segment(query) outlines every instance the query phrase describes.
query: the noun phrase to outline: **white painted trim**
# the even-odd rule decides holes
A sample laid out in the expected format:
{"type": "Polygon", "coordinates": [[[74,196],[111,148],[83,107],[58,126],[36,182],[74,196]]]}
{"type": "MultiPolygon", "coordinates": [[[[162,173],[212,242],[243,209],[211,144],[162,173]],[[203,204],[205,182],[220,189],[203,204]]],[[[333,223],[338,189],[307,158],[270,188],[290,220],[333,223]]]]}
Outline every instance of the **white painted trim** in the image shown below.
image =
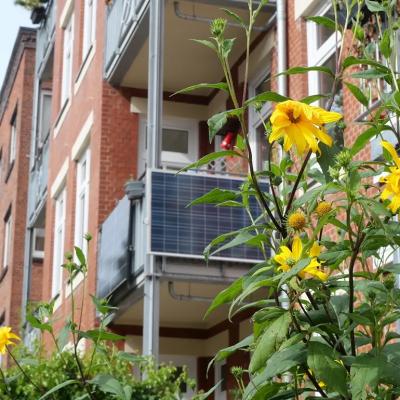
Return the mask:
{"type": "Polygon", "coordinates": [[[65,29],[69,21],[69,19],[73,12],[75,3],[75,0],[67,0],[61,14],[60,21],[60,28],[65,29]]]}
{"type": "Polygon", "coordinates": [[[81,85],[94,57],[96,50],[96,41],[94,41],[83,62],[74,85],[74,95],[76,95],[81,85]]]}
{"type": "Polygon", "coordinates": [[[54,139],[58,134],[61,129],[61,128],[70,109],[71,105],[71,99],[70,97],[67,101],[66,105],[63,108],[57,119],[56,124],[54,127],[53,134],[54,139]]]}
{"type": "Polygon", "coordinates": [[[64,183],[65,183],[68,170],[69,166],[69,161],[68,157],[67,157],[64,162],[51,186],[50,193],[51,198],[56,198],[61,190],[64,188],[64,183]]]}
{"type": "Polygon", "coordinates": [[[90,134],[93,126],[94,120],[94,114],[93,109],[89,115],[71,149],[71,160],[76,162],[80,158],[84,150],[86,150],[88,144],[90,139],[90,134]]]}

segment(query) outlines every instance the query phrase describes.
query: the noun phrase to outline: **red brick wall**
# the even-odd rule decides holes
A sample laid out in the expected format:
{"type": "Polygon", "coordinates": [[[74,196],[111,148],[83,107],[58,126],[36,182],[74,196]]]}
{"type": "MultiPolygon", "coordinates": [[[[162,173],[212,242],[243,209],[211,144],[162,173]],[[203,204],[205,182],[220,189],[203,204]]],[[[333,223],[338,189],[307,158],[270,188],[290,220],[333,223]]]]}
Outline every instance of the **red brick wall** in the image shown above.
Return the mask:
{"type": "MultiPolygon", "coordinates": [[[[2,150],[2,164],[0,176],[0,262],[2,268],[4,248],[4,217],[11,206],[12,226],[10,259],[7,272],[0,283],[0,314],[5,313],[5,325],[9,325],[19,333],[21,309],[24,260],[24,248],[26,221],[26,212],[29,169],[29,158],[32,118],[32,101],[35,55],[35,48],[25,48],[19,64],[17,73],[11,90],[3,117],[0,123],[0,146],[2,150]],[[17,108],[17,131],[16,158],[12,169],[10,169],[9,162],[10,123],[14,113],[17,108]]],[[[36,274],[35,279],[40,277],[36,274]]]]}

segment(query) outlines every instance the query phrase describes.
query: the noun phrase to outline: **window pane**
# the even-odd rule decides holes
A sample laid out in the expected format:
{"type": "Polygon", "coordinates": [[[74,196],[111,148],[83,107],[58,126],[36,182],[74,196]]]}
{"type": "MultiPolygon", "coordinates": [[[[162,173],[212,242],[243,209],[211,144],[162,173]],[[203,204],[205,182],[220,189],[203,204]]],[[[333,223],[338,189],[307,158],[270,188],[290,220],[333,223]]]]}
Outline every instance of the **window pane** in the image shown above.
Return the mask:
{"type": "Polygon", "coordinates": [[[255,94],[258,95],[262,93],[267,91],[271,91],[271,79],[270,81],[271,76],[269,73],[263,80],[256,88],[255,90],[255,94]]]}
{"type": "Polygon", "coordinates": [[[188,131],[183,130],[171,129],[163,129],[162,142],[162,150],[164,151],[184,153],[188,153],[188,149],[189,135],[188,131]]]}
{"type": "MultiPolygon", "coordinates": [[[[324,43],[333,33],[332,29],[330,29],[321,24],[316,24],[317,28],[317,48],[321,47],[324,43]]],[[[332,7],[331,6],[325,14],[323,15],[335,21],[335,17],[334,12],[332,7]]]]}
{"type": "Polygon", "coordinates": [[[265,164],[268,160],[268,153],[269,149],[268,142],[265,135],[265,131],[263,125],[261,125],[256,128],[257,141],[258,169],[261,170],[265,169],[265,164]]]}
{"type": "MultiPolygon", "coordinates": [[[[332,91],[333,81],[333,77],[327,74],[323,73],[319,73],[319,93],[325,95],[329,95],[332,91]]],[[[341,113],[343,112],[343,92],[341,84],[335,98],[331,110],[341,113]]],[[[322,65],[329,68],[334,72],[336,68],[336,59],[335,53],[322,65]]],[[[325,99],[321,100],[321,105],[324,109],[329,101],[329,97],[325,99]]]]}
{"type": "Polygon", "coordinates": [[[43,95],[43,98],[41,114],[41,126],[40,139],[42,143],[47,136],[50,130],[51,112],[51,103],[52,99],[51,95],[43,95]]]}

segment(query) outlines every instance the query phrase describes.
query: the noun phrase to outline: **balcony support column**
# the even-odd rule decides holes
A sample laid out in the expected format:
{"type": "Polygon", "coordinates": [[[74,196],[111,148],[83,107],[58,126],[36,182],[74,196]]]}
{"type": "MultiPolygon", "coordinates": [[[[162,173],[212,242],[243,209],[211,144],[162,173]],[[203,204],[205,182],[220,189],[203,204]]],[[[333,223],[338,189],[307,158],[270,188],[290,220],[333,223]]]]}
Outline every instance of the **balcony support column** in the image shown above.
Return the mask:
{"type": "MultiPolygon", "coordinates": [[[[150,179],[151,169],[160,167],[161,151],[162,116],[163,96],[163,71],[164,49],[164,5],[165,0],[150,0],[149,31],[149,49],[148,98],[147,143],[147,164],[146,189],[146,199],[151,199],[151,183],[150,179]]],[[[153,255],[147,253],[145,264],[143,331],[143,354],[148,355],[152,355],[157,361],[159,354],[159,334],[160,294],[160,284],[159,279],[156,275],[156,261],[153,255]]],[[[147,216],[148,242],[150,242],[151,216],[151,207],[148,203],[146,209],[147,216]]]]}

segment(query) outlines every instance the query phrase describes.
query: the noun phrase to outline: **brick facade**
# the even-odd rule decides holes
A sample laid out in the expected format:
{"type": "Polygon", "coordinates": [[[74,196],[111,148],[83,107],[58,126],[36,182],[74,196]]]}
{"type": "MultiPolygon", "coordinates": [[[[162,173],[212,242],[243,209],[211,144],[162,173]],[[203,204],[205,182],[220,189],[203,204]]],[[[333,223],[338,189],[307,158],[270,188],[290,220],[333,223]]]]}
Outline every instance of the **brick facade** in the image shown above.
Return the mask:
{"type": "MultiPolygon", "coordinates": [[[[23,285],[24,263],[24,247],[26,223],[26,215],[30,144],[31,136],[33,98],[32,99],[34,76],[36,31],[26,28],[21,28],[17,37],[1,92],[0,115],[0,151],[1,157],[0,180],[0,261],[0,299],[0,316],[4,316],[2,323],[11,326],[16,332],[20,332],[21,310],[21,302],[23,285]],[[8,252],[8,263],[4,266],[5,242],[5,218],[10,214],[11,226],[10,246],[8,252]],[[16,132],[15,153],[15,159],[11,162],[11,124],[15,121],[16,132]]],[[[33,280],[37,283],[31,292],[31,299],[35,300],[40,298],[38,290],[41,284],[41,263],[37,262],[33,270],[33,280]]]]}

